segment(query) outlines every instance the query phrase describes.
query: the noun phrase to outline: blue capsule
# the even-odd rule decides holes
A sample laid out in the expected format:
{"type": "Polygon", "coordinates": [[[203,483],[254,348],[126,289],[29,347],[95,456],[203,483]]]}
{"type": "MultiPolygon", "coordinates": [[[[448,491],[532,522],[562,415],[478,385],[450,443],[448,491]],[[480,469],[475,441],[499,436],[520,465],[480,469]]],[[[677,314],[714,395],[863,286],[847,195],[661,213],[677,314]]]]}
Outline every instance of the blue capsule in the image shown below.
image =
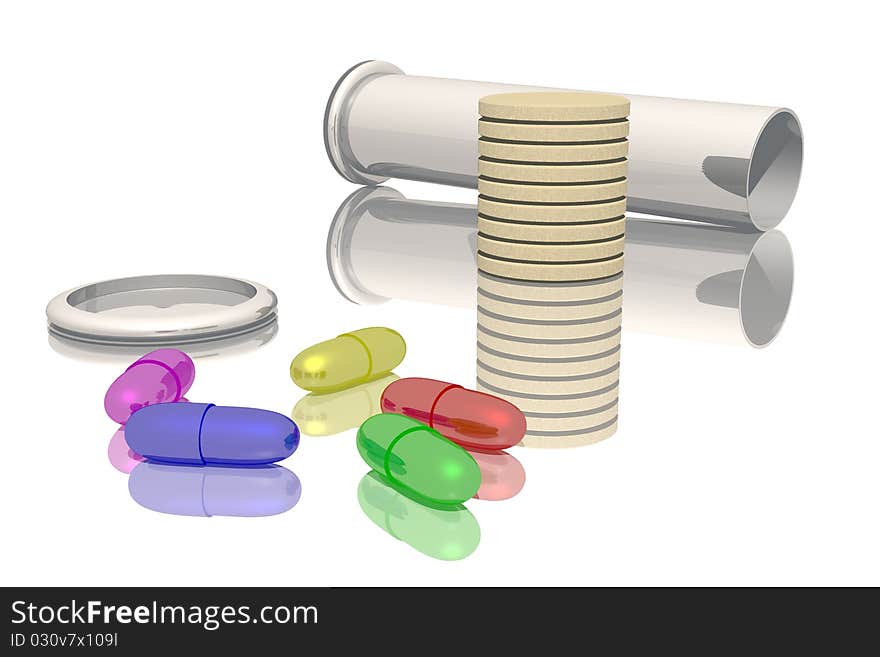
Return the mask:
{"type": "Polygon", "coordinates": [[[162,404],[146,406],[133,413],[126,426],[126,441],[131,449],[151,461],[197,465],[213,464],[239,466],[258,465],[272,463],[285,459],[295,451],[299,443],[299,429],[291,419],[278,413],[261,409],[216,406],[212,404],[187,403],[183,404],[162,404]]]}

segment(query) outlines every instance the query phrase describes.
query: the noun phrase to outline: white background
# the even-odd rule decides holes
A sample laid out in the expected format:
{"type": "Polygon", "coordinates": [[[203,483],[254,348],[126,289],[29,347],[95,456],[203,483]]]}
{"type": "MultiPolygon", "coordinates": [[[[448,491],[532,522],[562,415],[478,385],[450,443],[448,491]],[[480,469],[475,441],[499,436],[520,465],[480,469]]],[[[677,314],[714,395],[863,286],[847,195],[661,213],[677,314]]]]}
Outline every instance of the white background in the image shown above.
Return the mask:
{"type": "MultiPolygon", "coordinates": [[[[2,549],[0,580],[5,585],[90,584],[94,585],[763,584],[879,584],[876,272],[877,260],[875,73],[865,67],[876,39],[859,3],[735,3],[498,3],[40,2],[4,2],[0,11],[0,210],[3,284],[2,549]],[[279,337],[259,351],[199,362],[192,400],[262,407],[288,413],[301,394],[287,375],[291,356],[312,343],[361,326],[388,325],[405,334],[410,352],[398,372],[474,384],[474,312],[395,301],[376,307],[355,307],[335,293],[324,265],[324,239],[335,208],[355,187],[335,174],[324,153],[321,125],[326,98],[340,74],[364,59],[385,59],[414,74],[596,89],[793,107],[805,131],[805,164],[799,195],[781,227],[795,250],[795,293],[786,326],[771,347],[759,350],[632,333],[624,334],[620,430],[604,443],[563,452],[513,448],[528,473],[526,488],[512,501],[468,503],[482,528],[482,542],[471,558],[451,563],[432,560],[380,530],[361,512],[354,491],[367,468],[355,450],[353,433],[306,439],[286,465],[304,484],[301,503],[288,513],[266,519],[192,518],[158,514],[138,506],[128,495],[126,477],[109,466],[105,451],[114,426],[102,411],[103,392],[125,363],[84,362],[57,354],[47,343],[44,308],[51,296],[78,284],[136,274],[188,272],[240,276],[265,283],[278,293],[282,320],[279,337]]],[[[474,192],[401,182],[393,185],[411,198],[473,201],[474,192]]]]}

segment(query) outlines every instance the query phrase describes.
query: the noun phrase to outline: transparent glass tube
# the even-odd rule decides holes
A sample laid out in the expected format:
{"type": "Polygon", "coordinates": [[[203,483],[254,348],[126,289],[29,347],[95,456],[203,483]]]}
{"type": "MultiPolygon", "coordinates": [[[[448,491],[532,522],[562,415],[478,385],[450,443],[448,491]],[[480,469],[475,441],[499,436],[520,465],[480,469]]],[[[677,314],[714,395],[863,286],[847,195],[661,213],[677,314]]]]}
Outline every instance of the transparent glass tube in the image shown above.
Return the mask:
{"type": "MultiPolygon", "coordinates": [[[[631,101],[627,211],[763,230],[776,227],[786,214],[797,192],[802,160],[802,131],[795,113],[784,108],[663,98],[623,94],[631,101]]],[[[341,175],[358,184],[378,184],[390,178],[397,178],[476,188],[477,168],[477,108],[479,97],[495,93],[544,90],[548,88],[410,76],[388,62],[366,61],[352,68],[339,80],[329,100],[325,117],[325,142],[330,159],[341,175]]]]}

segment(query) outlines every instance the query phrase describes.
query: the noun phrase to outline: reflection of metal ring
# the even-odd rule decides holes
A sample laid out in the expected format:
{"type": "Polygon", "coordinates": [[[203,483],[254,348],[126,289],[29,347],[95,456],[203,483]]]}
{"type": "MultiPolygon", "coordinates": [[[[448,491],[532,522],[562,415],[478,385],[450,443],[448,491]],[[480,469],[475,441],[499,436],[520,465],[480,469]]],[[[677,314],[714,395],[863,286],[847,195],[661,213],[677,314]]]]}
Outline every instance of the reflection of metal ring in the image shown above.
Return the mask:
{"type": "Polygon", "coordinates": [[[240,279],[201,275],[150,275],[110,280],[75,288],[59,295],[50,301],[46,310],[50,336],[65,340],[96,345],[121,346],[138,346],[181,345],[207,343],[250,334],[266,329],[277,321],[277,299],[274,293],[263,285],[240,279]]]}
{"type": "MultiPolygon", "coordinates": [[[[57,353],[65,357],[89,363],[100,362],[114,363],[118,366],[123,366],[142,356],[148,350],[149,346],[134,344],[102,344],[79,341],[58,337],[50,332],[48,336],[49,346],[57,353]]],[[[278,332],[278,322],[274,321],[263,328],[246,334],[205,342],[180,345],[192,359],[202,359],[246,353],[260,348],[275,338],[278,332]]]]}

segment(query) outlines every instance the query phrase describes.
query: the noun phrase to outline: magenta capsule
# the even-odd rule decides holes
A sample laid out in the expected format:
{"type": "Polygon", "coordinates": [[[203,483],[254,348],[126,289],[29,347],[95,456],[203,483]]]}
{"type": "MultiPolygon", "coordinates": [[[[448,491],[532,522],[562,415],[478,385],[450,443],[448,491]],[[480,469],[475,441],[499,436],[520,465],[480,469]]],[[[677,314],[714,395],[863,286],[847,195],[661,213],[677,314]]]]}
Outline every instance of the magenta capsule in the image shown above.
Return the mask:
{"type": "Polygon", "coordinates": [[[383,412],[403,414],[426,424],[454,442],[466,448],[481,450],[496,450],[508,448],[520,442],[526,430],[526,421],[522,412],[510,402],[488,394],[445,382],[426,378],[403,378],[389,384],[384,390],[381,402],[383,412]]]}
{"type": "Polygon", "coordinates": [[[189,356],[183,352],[175,349],[160,349],[148,353],[131,364],[110,386],[105,396],[104,407],[109,417],[120,424],[125,424],[133,412],[152,404],[180,401],[194,381],[195,371],[193,362],[189,356]]]}

